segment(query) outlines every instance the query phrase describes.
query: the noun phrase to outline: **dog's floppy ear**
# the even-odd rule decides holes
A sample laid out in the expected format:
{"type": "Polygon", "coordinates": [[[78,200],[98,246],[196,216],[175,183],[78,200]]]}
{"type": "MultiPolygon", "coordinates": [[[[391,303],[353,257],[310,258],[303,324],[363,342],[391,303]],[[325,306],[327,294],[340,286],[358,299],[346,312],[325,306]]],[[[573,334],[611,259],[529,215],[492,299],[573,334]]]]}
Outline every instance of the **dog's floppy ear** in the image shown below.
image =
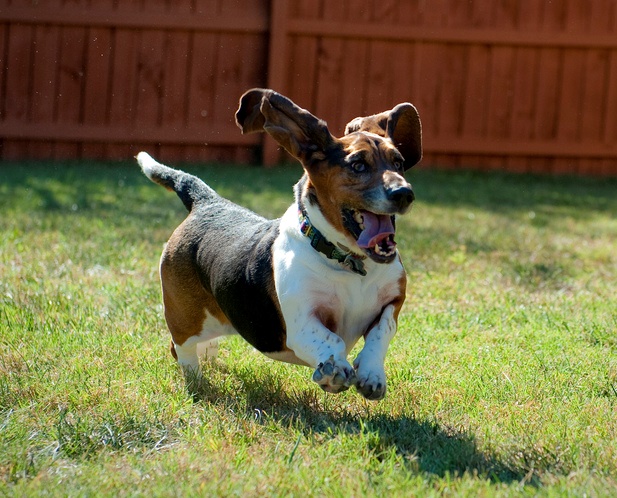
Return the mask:
{"type": "Polygon", "coordinates": [[[316,153],[324,153],[332,143],[333,138],[329,131],[325,122],[317,118],[307,111],[298,106],[289,99],[272,90],[255,88],[250,90],[243,94],[240,100],[240,104],[235,116],[237,125],[241,128],[242,133],[265,131],[269,134],[292,155],[301,161],[310,159],[316,153]]]}
{"type": "Polygon", "coordinates": [[[347,124],[345,134],[360,131],[372,132],[381,136],[390,138],[405,159],[404,169],[408,169],[419,162],[422,157],[421,124],[418,112],[411,103],[400,103],[391,110],[370,116],[356,118],[347,124]]]}

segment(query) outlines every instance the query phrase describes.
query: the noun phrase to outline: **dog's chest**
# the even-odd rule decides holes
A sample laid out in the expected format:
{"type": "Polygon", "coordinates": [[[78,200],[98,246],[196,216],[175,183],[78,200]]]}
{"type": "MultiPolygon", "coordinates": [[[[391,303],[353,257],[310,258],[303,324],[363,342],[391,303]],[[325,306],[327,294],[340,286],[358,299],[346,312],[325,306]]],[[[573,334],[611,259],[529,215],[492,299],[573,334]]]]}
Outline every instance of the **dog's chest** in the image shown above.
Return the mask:
{"type": "Polygon", "coordinates": [[[387,280],[382,278],[361,277],[351,274],[344,274],[332,276],[312,282],[312,294],[308,301],[312,303],[313,309],[312,313],[320,319],[320,321],[344,340],[349,351],[360,337],[366,333],[379,317],[384,307],[399,295],[400,287],[397,279],[391,279],[387,280]]]}
{"type": "Polygon", "coordinates": [[[360,337],[364,335],[379,317],[385,307],[400,296],[405,275],[402,265],[398,259],[389,264],[379,264],[366,260],[367,275],[364,276],[354,273],[337,262],[326,258],[312,248],[307,238],[300,234],[295,224],[298,216],[288,216],[289,211],[282,220],[280,235],[274,243],[273,261],[276,292],[287,328],[301,328],[315,319],[344,340],[348,351],[353,347],[360,337]]]}

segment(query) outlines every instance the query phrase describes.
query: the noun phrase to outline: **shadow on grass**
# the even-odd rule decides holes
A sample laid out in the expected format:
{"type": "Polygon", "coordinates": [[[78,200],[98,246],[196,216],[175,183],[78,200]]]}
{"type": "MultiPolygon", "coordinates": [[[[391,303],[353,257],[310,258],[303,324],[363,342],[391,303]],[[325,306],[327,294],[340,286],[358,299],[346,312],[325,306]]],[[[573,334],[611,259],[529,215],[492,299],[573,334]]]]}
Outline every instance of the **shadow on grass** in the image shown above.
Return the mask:
{"type": "MultiPolygon", "coordinates": [[[[26,207],[48,210],[63,210],[77,204],[81,210],[96,211],[102,208],[110,210],[116,209],[122,214],[130,215],[134,206],[145,202],[165,213],[167,206],[160,204],[167,198],[183,212],[183,208],[172,194],[166,194],[143,175],[136,162],[100,163],[91,161],[86,163],[23,162],[15,163],[5,162],[0,172],[0,192],[4,193],[2,202],[20,201],[26,207]]],[[[286,197],[290,203],[293,199],[292,185],[301,177],[301,167],[285,167],[269,169],[240,165],[189,165],[169,165],[182,169],[202,179],[216,190],[221,190],[227,195],[241,199],[247,195],[268,192],[286,197]]]]}
{"type": "MultiPolygon", "coordinates": [[[[0,210],[8,208],[30,214],[33,218],[55,216],[100,221],[119,230],[137,230],[141,233],[161,226],[174,228],[187,214],[177,197],[154,185],[145,178],[136,163],[128,159],[123,163],[88,162],[31,162],[5,163],[0,171],[0,210]]],[[[441,171],[415,167],[408,176],[415,189],[419,205],[406,219],[422,216],[422,205],[488,211],[521,218],[521,222],[543,226],[563,217],[584,219],[598,212],[611,214],[617,211],[617,201],[614,195],[617,179],[521,175],[494,172],[490,173],[441,171]]],[[[192,165],[172,164],[201,178],[226,198],[271,218],[281,216],[293,199],[292,187],[302,175],[301,167],[295,164],[273,169],[235,165],[192,165]]],[[[437,240],[447,244],[459,235],[460,227],[454,222],[451,231],[443,227],[412,227],[417,251],[425,250],[417,244],[425,241],[432,246],[437,240]]],[[[465,243],[469,251],[491,251],[494,247],[478,247],[477,237],[469,236],[465,243]]]]}
{"type": "MultiPolygon", "coordinates": [[[[136,163],[128,162],[117,164],[89,162],[84,164],[74,163],[50,163],[40,162],[6,163],[0,170],[0,210],[11,214],[5,223],[11,223],[13,217],[30,219],[56,227],[66,223],[87,226],[90,222],[103,224],[111,234],[115,230],[119,233],[134,232],[138,234],[135,238],[150,240],[150,232],[160,228],[166,229],[169,234],[186,216],[187,212],[177,196],[154,184],[144,176],[136,163]]],[[[271,219],[282,215],[293,200],[292,187],[301,175],[300,168],[276,168],[272,170],[238,165],[203,165],[183,168],[187,171],[203,179],[223,196],[271,219]]]]}
{"type": "MultiPolygon", "coordinates": [[[[550,209],[565,209],[572,213],[584,215],[585,209],[612,212],[617,208],[614,192],[617,185],[617,178],[604,178],[518,174],[495,172],[488,173],[469,171],[442,171],[425,167],[416,167],[407,175],[414,187],[419,202],[445,206],[477,208],[497,212],[502,212],[550,209]]],[[[105,208],[123,210],[123,205],[152,201],[163,212],[169,208],[159,203],[165,198],[155,189],[143,191],[144,186],[151,186],[131,158],[118,163],[88,161],[80,162],[50,162],[40,161],[5,163],[0,174],[0,192],[4,184],[9,197],[12,185],[32,188],[43,200],[43,207],[50,209],[76,204],[86,209],[93,203],[87,202],[102,191],[109,195],[105,208]],[[61,196],[57,185],[64,186],[61,196]]],[[[223,164],[197,165],[169,164],[200,177],[216,190],[240,203],[254,193],[270,192],[275,196],[282,196],[292,202],[291,186],[301,177],[302,169],[298,164],[288,164],[278,168],[266,169],[260,167],[223,164]]],[[[94,202],[95,209],[101,205],[94,202]]]]}
{"type": "Polygon", "coordinates": [[[380,461],[388,457],[393,451],[402,458],[405,468],[411,473],[421,473],[438,477],[471,475],[490,480],[494,483],[510,483],[521,482],[535,486],[539,484],[537,462],[529,463],[531,457],[522,450],[517,451],[517,463],[506,462],[495,455],[480,449],[473,434],[429,420],[421,420],[409,415],[396,416],[380,413],[355,413],[335,402],[330,396],[315,389],[298,392],[289,387],[280,375],[267,373],[257,377],[251,369],[229,369],[217,363],[210,363],[206,370],[204,378],[194,382],[194,402],[222,406],[257,420],[274,421],[277,425],[296,428],[306,435],[320,434],[330,438],[342,434],[360,437],[373,456],[380,461]],[[231,393],[215,380],[220,376],[236,376],[243,386],[242,390],[231,393]],[[327,408],[330,400],[335,408],[327,408]]]}

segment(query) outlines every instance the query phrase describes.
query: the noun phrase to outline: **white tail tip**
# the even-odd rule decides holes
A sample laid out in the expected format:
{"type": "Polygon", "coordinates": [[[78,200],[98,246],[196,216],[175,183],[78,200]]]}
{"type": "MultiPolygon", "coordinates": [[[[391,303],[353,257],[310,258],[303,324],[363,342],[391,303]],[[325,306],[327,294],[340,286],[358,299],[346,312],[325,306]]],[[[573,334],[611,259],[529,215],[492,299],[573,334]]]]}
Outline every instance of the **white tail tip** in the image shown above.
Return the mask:
{"type": "Polygon", "coordinates": [[[151,175],[154,169],[158,164],[147,152],[141,151],[135,156],[138,163],[145,175],[151,178],[151,175]]]}

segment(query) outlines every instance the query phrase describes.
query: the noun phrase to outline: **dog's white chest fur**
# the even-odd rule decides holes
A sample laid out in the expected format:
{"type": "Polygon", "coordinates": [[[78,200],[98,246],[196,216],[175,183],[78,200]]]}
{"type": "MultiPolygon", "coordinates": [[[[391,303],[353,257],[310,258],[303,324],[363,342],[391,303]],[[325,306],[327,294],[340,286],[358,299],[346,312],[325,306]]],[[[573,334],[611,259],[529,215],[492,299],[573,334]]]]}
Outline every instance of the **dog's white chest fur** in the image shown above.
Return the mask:
{"type": "Polygon", "coordinates": [[[273,246],[273,265],[275,285],[287,331],[287,344],[300,362],[313,366],[316,349],[327,349],[332,340],[331,335],[321,330],[323,326],[340,338],[345,357],[357,342],[370,328],[380,316],[385,307],[400,294],[400,280],[404,275],[404,270],[398,258],[390,264],[379,264],[369,260],[365,262],[367,272],[365,276],[354,273],[336,261],[329,259],[312,248],[309,240],[299,231],[298,208],[294,203],[287,211],[281,220],[280,233],[273,246]]]}

